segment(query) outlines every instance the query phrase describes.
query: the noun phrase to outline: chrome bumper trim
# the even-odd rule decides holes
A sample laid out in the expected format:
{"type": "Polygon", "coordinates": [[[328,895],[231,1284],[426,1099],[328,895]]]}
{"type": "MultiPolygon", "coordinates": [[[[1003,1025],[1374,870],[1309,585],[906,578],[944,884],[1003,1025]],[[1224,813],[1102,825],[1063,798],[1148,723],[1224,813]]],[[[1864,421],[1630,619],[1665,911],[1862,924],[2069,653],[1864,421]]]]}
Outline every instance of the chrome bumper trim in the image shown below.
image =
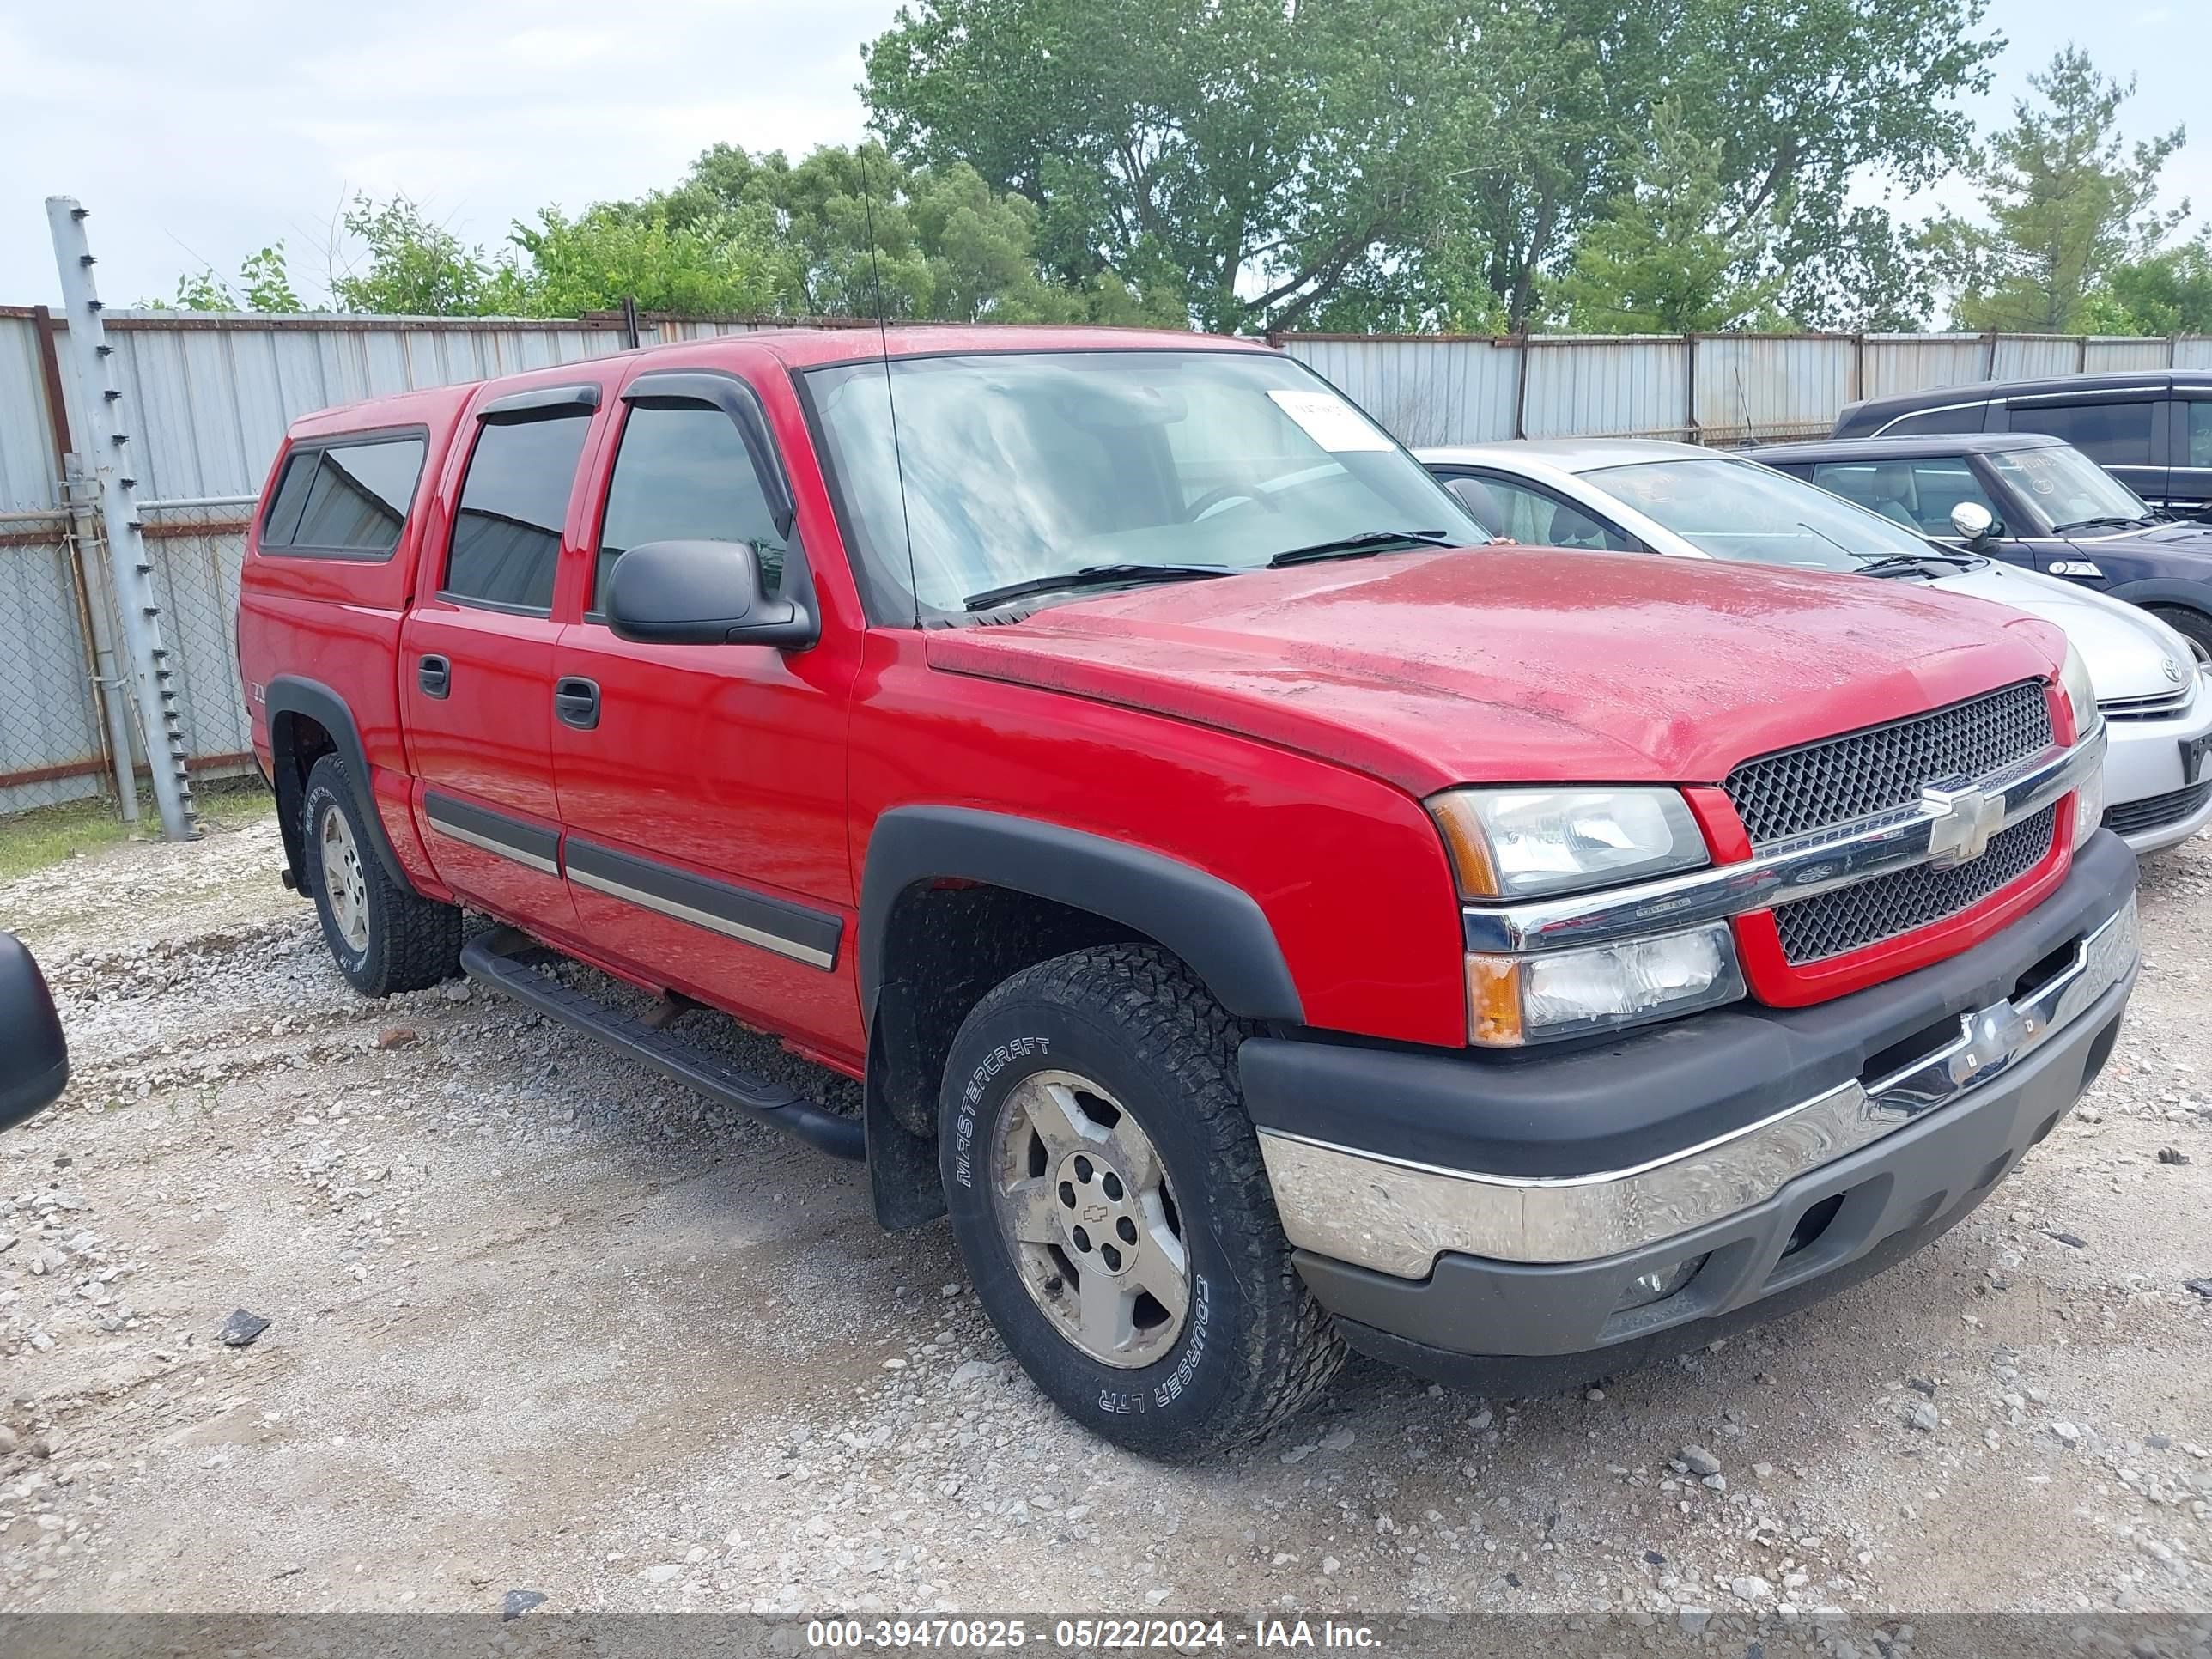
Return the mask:
{"type": "Polygon", "coordinates": [[[1763,1203],[1787,1183],[1956,1101],[2016,1066],[2128,976],[2139,953],[2135,898],[2078,943],[2072,962],[2028,995],[1960,1016],[1959,1035],[1936,1051],[1887,1077],[1852,1080],[1731,1134],[1638,1167],[1577,1176],[1525,1178],[1439,1168],[1266,1129],[1259,1138],[1283,1225],[1294,1246],[1406,1279],[1425,1278],[1439,1253],[1453,1252],[1507,1261],[1554,1263],[1587,1261],[1651,1244],[1763,1203]]]}
{"type": "Polygon", "coordinates": [[[1463,910],[1466,949],[1474,953],[1520,953],[1568,948],[1718,920],[1812,896],[1918,864],[1963,862],[2005,827],[2032,817],[2083,783],[2102,763],[2107,737],[2102,722],[2071,748],[2056,746],[1973,782],[1926,788],[1918,804],[1771,844],[1744,860],[1600,892],[1515,903],[1468,905],[1463,910]]]}

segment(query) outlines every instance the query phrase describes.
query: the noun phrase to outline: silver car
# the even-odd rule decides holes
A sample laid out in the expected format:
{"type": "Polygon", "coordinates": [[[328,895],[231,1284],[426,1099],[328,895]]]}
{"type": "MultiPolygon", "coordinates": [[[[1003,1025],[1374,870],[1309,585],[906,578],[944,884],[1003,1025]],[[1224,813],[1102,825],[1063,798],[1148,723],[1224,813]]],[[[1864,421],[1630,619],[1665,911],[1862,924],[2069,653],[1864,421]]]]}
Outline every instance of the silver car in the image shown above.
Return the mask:
{"type": "Polygon", "coordinates": [[[1736,456],[1688,445],[1644,440],[1581,439],[1424,448],[1415,453],[1495,535],[1531,544],[1869,572],[2002,603],[2060,626],[2084,657],[2108,726],[2105,822],[2140,854],[2187,839],[2212,818],[2212,684],[2188,641],[2145,611],[2056,580],[1940,546],[1826,491],[1736,456]]]}

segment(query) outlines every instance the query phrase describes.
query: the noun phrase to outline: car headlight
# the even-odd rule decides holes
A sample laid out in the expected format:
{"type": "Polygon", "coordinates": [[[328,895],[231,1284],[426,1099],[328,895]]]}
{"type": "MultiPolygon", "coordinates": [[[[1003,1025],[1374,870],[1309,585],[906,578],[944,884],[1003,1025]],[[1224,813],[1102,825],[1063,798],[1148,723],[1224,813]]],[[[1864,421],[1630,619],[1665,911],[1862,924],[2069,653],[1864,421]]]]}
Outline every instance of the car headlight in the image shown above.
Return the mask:
{"type": "Polygon", "coordinates": [[[1480,787],[1448,791],[1427,803],[1446,843],[1460,893],[1468,899],[1523,898],[1598,887],[1705,866],[1709,858],[1702,834],[1679,791],[1663,788],[1480,787]]]}
{"type": "Polygon", "coordinates": [[[1470,1040],[1484,1047],[1511,1047],[1582,1035],[1656,1018],[1672,1018],[1739,999],[1747,993],[1729,924],[1718,923],[1664,935],[1528,957],[1473,953],[1467,957],[1470,1040]]]}
{"type": "Polygon", "coordinates": [[[2079,743],[2099,726],[2102,717],[2099,712],[2094,688],[2086,662],[2070,640],[2060,674],[2060,684],[2071,706],[2075,721],[2075,742],[2079,743]]]}

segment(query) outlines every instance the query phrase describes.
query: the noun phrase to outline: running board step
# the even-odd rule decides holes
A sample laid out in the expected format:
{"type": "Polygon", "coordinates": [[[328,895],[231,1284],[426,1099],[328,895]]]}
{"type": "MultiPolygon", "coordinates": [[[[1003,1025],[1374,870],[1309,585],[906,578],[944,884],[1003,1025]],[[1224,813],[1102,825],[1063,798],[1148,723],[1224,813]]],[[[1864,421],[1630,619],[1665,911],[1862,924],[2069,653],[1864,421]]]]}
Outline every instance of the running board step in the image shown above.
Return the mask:
{"type": "Polygon", "coordinates": [[[470,977],[483,981],[755,1119],[839,1158],[861,1162],[865,1158],[865,1133],[861,1121],[827,1112],[783,1085],[754,1076],[682,1040],[536,971],[524,958],[544,949],[515,929],[499,927],[471,941],[461,952],[460,964],[470,977]]]}

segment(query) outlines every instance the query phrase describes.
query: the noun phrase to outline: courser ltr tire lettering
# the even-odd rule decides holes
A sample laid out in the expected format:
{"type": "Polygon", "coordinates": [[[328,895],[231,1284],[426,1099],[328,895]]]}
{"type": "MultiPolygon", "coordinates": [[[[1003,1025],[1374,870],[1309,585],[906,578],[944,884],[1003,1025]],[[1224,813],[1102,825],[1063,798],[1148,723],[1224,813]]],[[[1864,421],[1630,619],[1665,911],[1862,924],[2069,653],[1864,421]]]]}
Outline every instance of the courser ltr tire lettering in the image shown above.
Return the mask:
{"type": "Polygon", "coordinates": [[[1311,1401],[1340,1367],[1345,1347],[1297,1274],[1235,1078],[1242,1029],[1173,957],[1155,947],[1122,944],[1078,951],[1022,970],[988,993],[966,1018],[951,1047],[940,1100],[940,1161],[952,1225],[982,1305],[1010,1350],[1044,1393],[1088,1428],[1127,1448],[1163,1459],[1191,1460],[1257,1437],[1311,1401]],[[1010,1097],[1024,1079],[1070,1073],[1093,1079],[1134,1115],[1165,1170],[1188,1260],[1190,1297],[1180,1334],[1158,1359],[1137,1370],[1104,1364],[1077,1347],[1034,1298],[994,1200],[991,1161],[1010,1097]]]}
{"type": "Polygon", "coordinates": [[[326,942],[340,970],[356,990],[372,998],[426,988],[456,974],[462,937],[462,912],[455,906],[428,900],[394,883],[374,853],[368,830],[361,820],[348,767],[338,756],[328,753],[317,761],[308,775],[301,809],[304,869],[326,942]],[[334,913],[319,831],[326,812],[341,814],[360,853],[360,876],[367,908],[368,935],[365,945],[356,948],[345,939],[334,913]]]}

